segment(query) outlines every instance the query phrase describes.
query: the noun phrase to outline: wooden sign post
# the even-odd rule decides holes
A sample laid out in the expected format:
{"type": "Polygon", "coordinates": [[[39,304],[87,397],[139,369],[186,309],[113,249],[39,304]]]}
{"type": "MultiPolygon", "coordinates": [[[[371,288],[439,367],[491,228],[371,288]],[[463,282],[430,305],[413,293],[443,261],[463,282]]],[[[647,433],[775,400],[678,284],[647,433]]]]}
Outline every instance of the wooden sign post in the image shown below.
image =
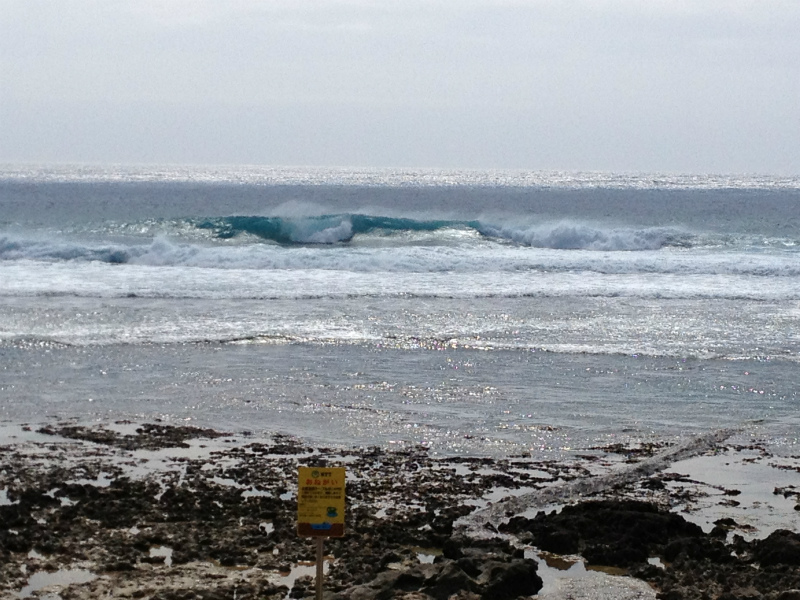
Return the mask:
{"type": "Polygon", "coordinates": [[[323,572],[323,542],[325,537],[342,537],[344,533],[345,495],[345,467],[298,467],[298,512],[297,531],[299,536],[316,538],[316,599],[322,600],[323,572]]]}

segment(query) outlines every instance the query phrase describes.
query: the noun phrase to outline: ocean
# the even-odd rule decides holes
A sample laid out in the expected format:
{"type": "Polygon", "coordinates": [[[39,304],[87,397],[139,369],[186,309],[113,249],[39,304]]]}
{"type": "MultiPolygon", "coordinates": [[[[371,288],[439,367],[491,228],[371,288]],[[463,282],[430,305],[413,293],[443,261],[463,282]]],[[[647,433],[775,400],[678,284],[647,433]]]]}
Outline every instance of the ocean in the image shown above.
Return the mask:
{"type": "Polygon", "coordinates": [[[316,444],[359,446],[424,445],[441,455],[561,457],[615,444],[671,443],[722,428],[740,430],[742,440],[759,437],[781,452],[798,453],[800,433],[800,178],[695,175],[235,167],[89,167],[0,166],[0,420],[19,424],[69,419],[95,423],[127,420],[198,424],[238,432],[290,434],[316,444]]]}

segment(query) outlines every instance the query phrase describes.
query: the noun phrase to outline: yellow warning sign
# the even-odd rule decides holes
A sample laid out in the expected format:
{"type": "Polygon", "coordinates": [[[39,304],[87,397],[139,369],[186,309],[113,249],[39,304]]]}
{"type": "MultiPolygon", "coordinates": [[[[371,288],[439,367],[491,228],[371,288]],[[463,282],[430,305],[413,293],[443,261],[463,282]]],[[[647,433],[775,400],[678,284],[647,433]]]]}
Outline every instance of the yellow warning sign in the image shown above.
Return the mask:
{"type": "Polygon", "coordinates": [[[299,467],[298,472],[299,481],[298,488],[298,522],[297,527],[298,535],[306,537],[340,537],[344,535],[345,491],[345,467],[299,467]]]}

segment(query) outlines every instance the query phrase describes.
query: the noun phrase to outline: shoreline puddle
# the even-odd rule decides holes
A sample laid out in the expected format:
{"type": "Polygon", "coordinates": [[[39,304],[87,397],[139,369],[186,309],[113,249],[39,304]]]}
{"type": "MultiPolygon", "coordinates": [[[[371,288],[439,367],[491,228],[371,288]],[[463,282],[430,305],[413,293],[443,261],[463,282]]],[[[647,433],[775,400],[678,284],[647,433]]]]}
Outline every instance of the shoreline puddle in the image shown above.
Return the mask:
{"type": "MultiPolygon", "coordinates": [[[[292,598],[291,593],[297,581],[304,577],[312,577],[311,587],[315,586],[316,568],[316,561],[300,561],[297,563],[293,564],[290,571],[286,572],[273,572],[269,574],[268,579],[273,583],[286,586],[288,590],[285,597],[287,599],[292,598]]],[[[334,557],[326,555],[323,559],[323,580],[328,574],[331,566],[335,561],[334,557]]]]}
{"type": "Polygon", "coordinates": [[[157,547],[151,547],[149,550],[149,555],[151,558],[160,557],[164,557],[163,563],[165,567],[172,567],[172,561],[173,549],[167,546],[159,546],[157,547]]]}
{"type": "Polygon", "coordinates": [[[716,454],[695,457],[674,463],[667,471],[681,475],[674,481],[667,481],[665,485],[673,490],[693,490],[691,506],[681,511],[687,519],[701,526],[704,531],[710,531],[719,519],[732,519],[736,522],[735,532],[748,540],[764,536],[779,528],[800,531],[800,511],[795,508],[800,502],[800,495],[775,493],[777,489],[797,485],[800,478],[800,459],[784,457],[763,456],[756,451],[727,451],[716,454]]]}
{"type": "Polygon", "coordinates": [[[9,506],[20,503],[18,500],[12,502],[8,497],[7,493],[7,489],[3,488],[0,491],[0,506],[9,506]]]}
{"type": "MultiPolygon", "coordinates": [[[[65,586],[88,583],[95,580],[98,576],[85,569],[65,569],[53,572],[39,571],[31,575],[26,584],[17,594],[17,598],[23,599],[31,597],[34,592],[37,592],[49,587],[58,586],[65,586]]],[[[56,598],[61,598],[56,593],[56,598]]]]}
{"type": "Polygon", "coordinates": [[[656,592],[647,583],[629,576],[624,569],[589,565],[579,556],[562,556],[541,551],[531,548],[525,548],[525,557],[534,559],[538,566],[538,575],[542,578],[543,586],[535,597],[539,600],[562,600],[572,598],[591,598],[595,600],[655,600],[656,592]]]}

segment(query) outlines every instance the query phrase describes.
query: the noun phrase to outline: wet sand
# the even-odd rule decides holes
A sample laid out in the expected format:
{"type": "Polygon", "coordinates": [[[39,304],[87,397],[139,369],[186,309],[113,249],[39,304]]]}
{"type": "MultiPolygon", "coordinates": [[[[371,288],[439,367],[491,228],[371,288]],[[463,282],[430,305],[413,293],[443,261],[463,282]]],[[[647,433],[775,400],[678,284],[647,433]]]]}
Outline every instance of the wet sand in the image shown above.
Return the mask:
{"type": "Polygon", "coordinates": [[[800,456],[776,455],[758,443],[732,444],[725,435],[712,435],[684,447],[601,447],[562,464],[524,455],[501,460],[476,457],[434,457],[425,447],[373,448],[312,448],[280,434],[266,439],[190,427],[126,422],[90,426],[56,423],[0,426],[0,591],[3,597],[188,599],[313,597],[314,543],[296,535],[297,465],[342,465],[348,469],[346,535],[325,541],[326,597],[356,600],[376,598],[434,599],[595,598],[800,598],[800,561],[800,456]]]}

